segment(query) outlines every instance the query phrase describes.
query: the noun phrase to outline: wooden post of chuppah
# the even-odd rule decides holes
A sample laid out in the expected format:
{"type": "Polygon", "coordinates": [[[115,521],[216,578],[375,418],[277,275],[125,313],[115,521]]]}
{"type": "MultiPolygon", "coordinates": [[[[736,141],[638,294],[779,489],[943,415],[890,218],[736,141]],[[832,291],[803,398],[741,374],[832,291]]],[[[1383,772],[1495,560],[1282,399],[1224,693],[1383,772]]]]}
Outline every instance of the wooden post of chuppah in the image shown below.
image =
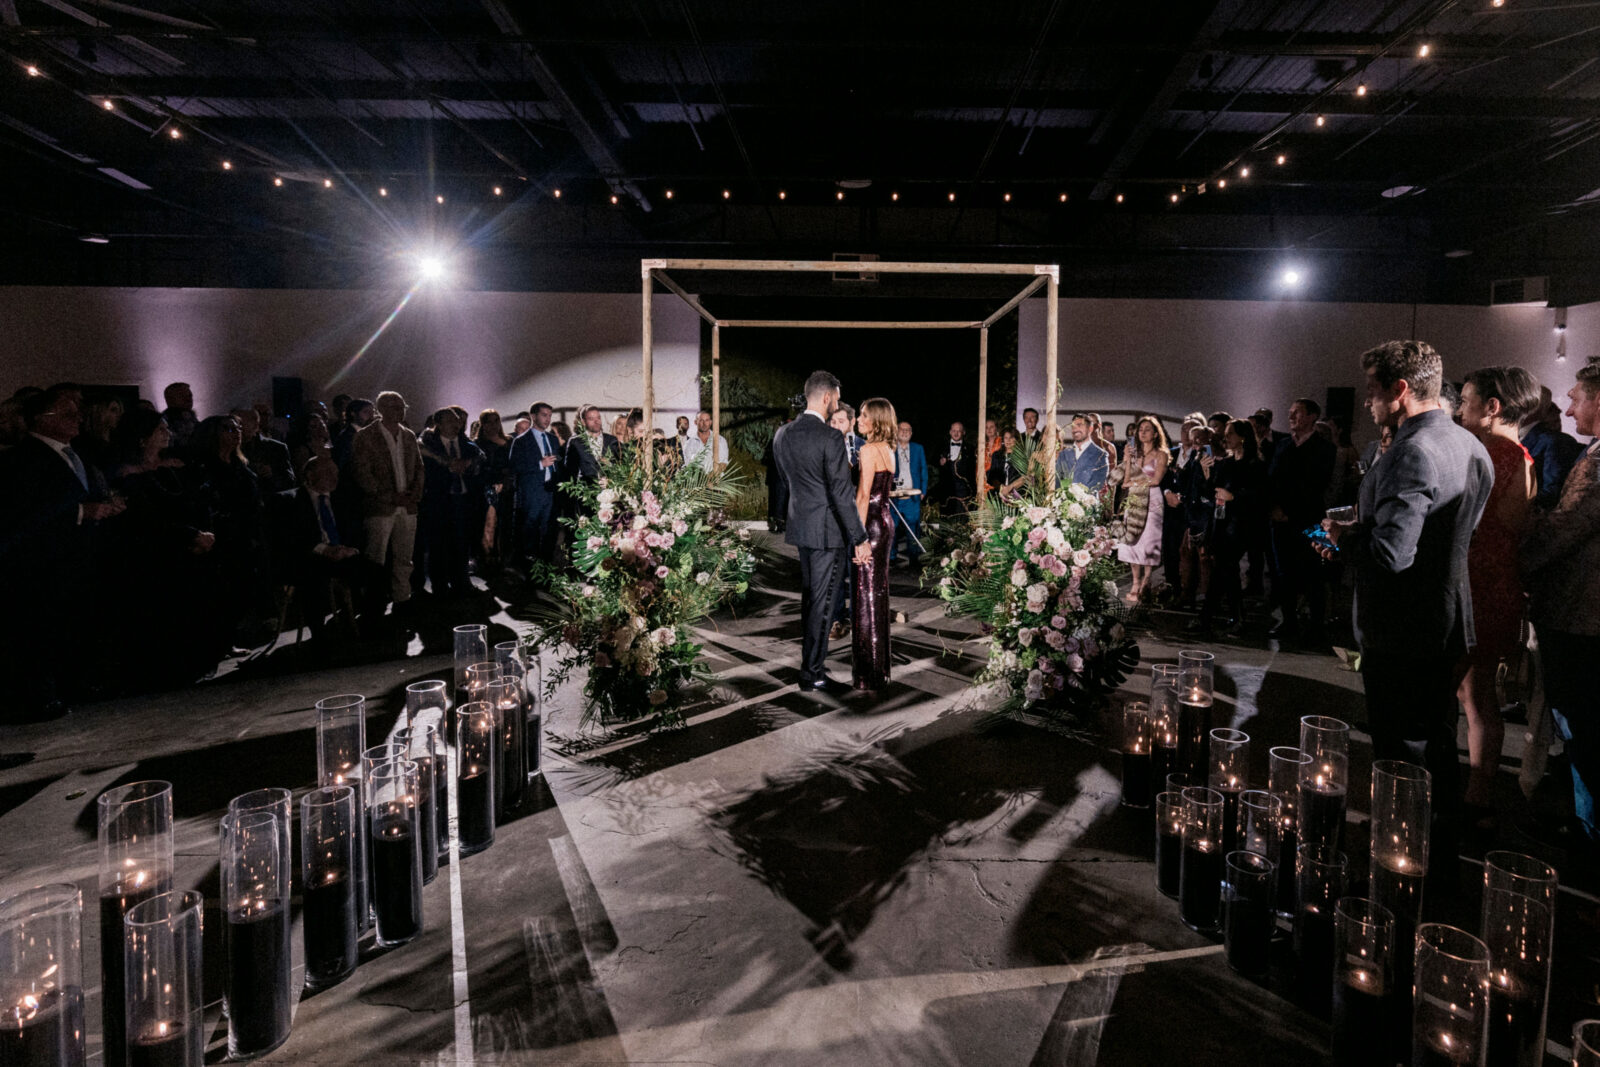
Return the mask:
{"type": "Polygon", "coordinates": [[[723,464],[718,455],[717,448],[720,431],[720,324],[713,323],[711,334],[711,413],[712,421],[710,446],[712,463],[708,465],[708,472],[719,472],[723,464]]]}
{"type": "Polygon", "coordinates": [[[641,428],[646,438],[646,447],[641,448],[643,465],[648,473],[652,468],[654,449],[648,443],[652,435],[655,399],[653,381],[653,322],[652,318],[653,274],[655,263],[646,260],[642,266],[642,358],[643,398],[641,411],[643,419],[641,428]]]}
{"type": "Polygon", "coordinates": [[[975,500],[978,507],[984,503],[987,490],[986,478],[987,452],[987,443],[985,439],[987,394],[989,328],[985,325],[979,329],[978,398],[978,417],[975,442],[975,465],[976,469],[975,500]]]}
{"type": "Polygon", "coordinates": [[[1045,375],[1047,380],[1045,407],[1047,423],[1041,445],[1046,449],[1045,484],[1052,491],[1055,487],[1055,452],[1057,432],[1057,417],[1056,410],[1059,400],[1058,365],[1058,324],[1059,278],[1058,268],[1051,266],[1047,287],[1047,309],[1045,375]]]}

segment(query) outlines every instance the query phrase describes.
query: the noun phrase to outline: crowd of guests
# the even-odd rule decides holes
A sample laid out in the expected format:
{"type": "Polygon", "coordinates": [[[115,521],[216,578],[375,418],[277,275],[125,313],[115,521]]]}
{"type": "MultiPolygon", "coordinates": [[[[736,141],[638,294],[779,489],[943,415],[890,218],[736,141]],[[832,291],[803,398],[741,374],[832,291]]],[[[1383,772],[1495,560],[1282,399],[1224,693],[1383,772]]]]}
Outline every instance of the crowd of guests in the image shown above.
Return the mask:
{"type": "MultiPolygon", "coordinates": [[[[640,435],[637,411],[607,434],[598,407],[579,408],[576,431],[554,418],[552,405],[539,403],[506,419],[490,408],[474,418],[461,407],[443,407],[416,422],[399,392],[310,403],[289,418],[276,418],[262,405],[199,417],[190,385],[175,382],[164,390],[164,407],[91,394],[69,382],[21,390],[0,404],[0,593],[17,609],[7,614],[5,654],[21,691],[0,720],[40,720],[64,714],[72,700],[185,684],[271,640],[289,618],[311,628],[313,649],[333,648],[352,637],[393,639],[412,625],[418,593],[443,601],[475,595],[471,575],[528,574],[532,563],[556,558],[562,481],[598,476],[597,456],[615,454],[640,435]]],[[[681,418],[679,435],[654,441],[663,463],[709,467],[712,456],[726,462],[727,440],[711,441],[709,413],[701,413],[694,428],[681,418]]]]}

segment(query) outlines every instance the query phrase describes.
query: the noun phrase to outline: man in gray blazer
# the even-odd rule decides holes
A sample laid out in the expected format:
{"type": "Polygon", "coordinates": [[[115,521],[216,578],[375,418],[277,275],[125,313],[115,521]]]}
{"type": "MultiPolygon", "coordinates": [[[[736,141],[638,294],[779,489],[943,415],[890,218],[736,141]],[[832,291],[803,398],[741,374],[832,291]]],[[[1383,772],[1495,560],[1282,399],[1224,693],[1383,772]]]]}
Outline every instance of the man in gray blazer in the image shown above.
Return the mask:
{"type": "Polygon", "coordinates": [[[1493,466],[1483,445],[1441,409],[1442,358],[1426,342],[1394,340],[1364,353],[1367,405],[1376,424],[1394,429],[1393,445],[1372,467],[1360,487],[1357,523],[1345,526],[1323,523],[1341,558],[1355,573],[1354,631],[1362,653],[1362,672],[1375,757],[1425,765],[1431,772],[1434,819],[1430,871],[1441,887],[1454,885],[1460,810],[1459,764],[1456,745],[1456,666],[1475,640],[1467,562],[1469,545],[1493,484],[1493,466]]]}
{"type": "Polygon", "coordinates": [[[1105,484],[1109,474],[1110,464],[1107,452],[1092,440],[1090,418],[1084,414],[1077,414],[1072,418],[1070,426],[1070,440],[1062,449],[1056,460],[1057,485],[1064,487],[1073,483],[1081,484],[1091,491],[1098,492],[1105,484]]]}
{"type": "Polygon", "coordinates": [[[870,559],[870,543],[856,509],[844,437],[828,423],[839,402],[840,382],[828,372],[816,371],[805,383],[806,411],[776,432],[773,443],[774,456],[789,493],[785,541],[798,548],[802,579],[801,604],[803,631],[800,685],[801,691],[845,691],[849,687],[826,676],[828,632],[841,573],[847,562],[847,546],[853,546],[857,564],[870,559]]]}

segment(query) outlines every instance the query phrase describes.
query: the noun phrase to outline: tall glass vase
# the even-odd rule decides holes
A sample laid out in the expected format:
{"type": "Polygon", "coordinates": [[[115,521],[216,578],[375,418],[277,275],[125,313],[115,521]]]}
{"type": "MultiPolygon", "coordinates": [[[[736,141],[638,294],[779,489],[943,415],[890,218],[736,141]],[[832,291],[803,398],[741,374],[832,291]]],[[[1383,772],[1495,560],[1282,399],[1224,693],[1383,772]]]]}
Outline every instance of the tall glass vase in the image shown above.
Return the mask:
{"type": "Polygon", "coordinates": [[[466,693],[467,677],[467,668],[490,658],[487,636],[487,626],[483,624],[467,624],[454,627],[454,682],[453,705],[458,706],[468,700],[466,693]]]}
{"type": "Polygon", "coordinates": [[[1279,840],[1279,873],[1277,911],[1281,918],[1293,919],[1295,915],[1295,872],[1299,841],[1299,781],[1302,768],[1310,762],[1311,757],[1298,748],[1291,746],[1278,746],[1269,749],[1269,769],[1268,790],[1281,801],[1281,816],[1279,840]]]}
{"type": "Polygon", "coordinates": [[[301,798],[301,876],[303,891],[303,931],[306,984],[313,989],[337,984],[354,971],[358,960],[357,884],[353,873],[355,853],[363,836],[358,827],[359,802],[353,786],[343,785],[312,789],[301,798]]]}
{"type": "Polygon", "coordinates": [[[519,682],[503,675],[501,679],[485,687],[485,700],[495,708],[499,741],[497,773],[497,816],[500,822],[509,822],[510,814],[520,808],[525,799],[527,778],[524,730],[526,725],[519,682]]]}
{"type": "MultiPolygon", "coordinates": [[[[348,784],[355,790],[358,808],[364,803],[362,779],[363,770],[362,753],[367,749],[365,698],[358,694],[345,694],[320,700],[317,704],[318,783],[325,788],[348,784]]],[[[370,899],[367,843],[364,829],[358,828],[358,840],[352,859],[352,875],[356,888],[358,931],[363,934],[371,930],[372,920],[367,903],[370,899]]]]}
{"type": "Polygon", "coordinates": [[[1209,739],[1214,691],[1214,654],[1197,650],[1181,650],[1179,654],[1177,692],[1177,769],[1203,783],[1208,777],[1209,739]]]}
{"type": "Polygon", "coordinates": [[[1208,786],[1222,794],[1224,801],[1222,837],[1224,855],[1237,849],[1238,799],[1247,786],[1250,738],[1245,732],[1220,727],[1209,732],[1208,786]]]}
{"type": "Polygon", "coordinates": [[[1300,768],[1298,813],[1300,842],[1334,850],[1341,850],[1343,827],[1346,817],[1349,776],[1348,760],[1349,724],[1327,716],[1307,716],[1301,719],[1300,748],[1312,758],[1300,768]]]}
{"type": "Polygon", "coordinates": [[[220,850],[220,869],[224,920],[227,924],[225,985],[228,1001],[228,1053],[235,1058],[259,1055],[278,1047],[289,1035],[291,1023],[291,963],[285,930],[290,921],[288,887],[281,882],[280,837],[277,817],[262,811],[224,816],[220,850]]]}
{"type": "Polygon", "coordinates": [[[127,976],[126,1021],[129,1067],[203,1067],[205,1043],[202,974],[202,893],[173,891],[147,900],[130,909],[126,921],[125,971],[127,976]]]}
{"type": "Polygon", "coordinates": [[[1122,720],[1121,768],[1122,772],[1121,802],[1123,806],[1139,809],[1149,808],[1151,798],[1151,745],[1148,707],[1144,701],[1131,701],[1124,706],[1122,720]]]}
{"type": "Polygon", "coordinates": [[[368,810],[372,856],[374,906],[378,944],[388,946],[403,944],[415,939],[423,930],[419,776],[416,764],[405,759],[394,759],[374,766],[370,772],[368,810]]]}
{"type": "Polygon", "coordinates": [[[120,1063],[126,1058],[125,1011],[125,922],[128,911],[137,904],[172,890],[174,866],[172,788],[168,781],[142,781],[108,790],[97,799],[99,854],[99,896],[101,968],[101,1007],[105,1063],[120,1063]]]}
{"type": "Polygon", "coordinates": [[[498,760],[498,735],[495,710],[488,702],[474,702],[459,707],[456,746],[456,832],[460,855],[465,856],[484,850],[495,842],[495,773],[498,760]]]}
{"type": "MultiPolygon", "coordinates": [[[[1370,838],[1370,875],[1372,899],[1392,915],[1395,928],[1394,937],[1396,945],[1412,946],[1421,916],[1426,875],[1429,864],[1429,833],[1431,822],[1431,774],[1424,768],[1399,761],[1381,760],[1373,763],[1370,838]]],[[[1394,979],[1398,991],[1411,988],[1413,953],[1404,952],[1397,955],[1394,979]]]]}
{"type": "Polygon", "coordinates": [[[1488,1051],[1490,1063],[1529,1067],[1541,1067],[1544,1060],[1546,1018],[1549,994],[1557,887],[1557,871],[1533,857],[1505,851],[1493,851],[1486,856],[1480,935],[1490,953],[1490,1012],[1488,1051]]]}
{"type": "Polygon", "coordinates": [[[1457,928],[1439,923],[1424,923],[1418,928],[1416,937],[1412,1029],[1412,1064],[1417,1065],[1473,1065],[1483,1067],[1487,1062],[1487,1029],[1489,1018],[1490,959],[1488,950],[1481,940],[1457,928]]]}
{"type": "Polygon", "coordinates": [[[440,836],[441,825],[448,834],[447,763],[437,729],[432,722],[419,721],[396,732],[396,741],[403,746],[403,757],[417,765],[420,807],[419,828],[424,884],[430,883],[436,878],[440,861],[441,846],[447,850],[447,839],[440,836]]]}
{"type": "Polygon", "coordinates": [[[0,902],[0,1063],[22,1067],[83,1067],[86,1061],[81,924],[82,909],[81,894],[75,885],[55,884],[32,888],[0,902]]]}

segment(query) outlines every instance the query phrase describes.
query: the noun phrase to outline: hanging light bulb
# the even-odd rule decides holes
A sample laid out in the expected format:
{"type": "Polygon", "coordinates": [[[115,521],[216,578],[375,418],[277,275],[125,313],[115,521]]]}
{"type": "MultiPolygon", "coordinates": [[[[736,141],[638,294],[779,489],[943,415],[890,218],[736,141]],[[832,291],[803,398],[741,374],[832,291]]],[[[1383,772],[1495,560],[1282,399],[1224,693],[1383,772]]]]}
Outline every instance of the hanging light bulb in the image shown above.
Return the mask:
{"type": "Polygon", "coordinates": [[[110,99],[104,99],[102,102],[102,107],[108,111],[114,110],[114,102],[110,99]]]}
{"type": "Polygon", "coordinates": [[[1059,202],[1064,203],[1068,202],[1068,195],[1065,191],[1059,194],[1059,202]]]}
{"type": "Polygon", "coordinates": [[[1276,164],[1280,166],[1286,164],[1287,158],[1285,154],[1278,154],[1275,160],[1276,164]]]}
{"type": "Polygon", "coordinates": [[[731,190],[724,189],[722,193],[723,200],[727,200],[731,199],[731,190]]]}
{"type": "Polygon", "coordinates": [[[445,201],[445,197],[441,194],[436,196],[436,203],[442,205],[445,201]]]}
{"type": "Polygon", "coordinates": [[[845,197],[844,191],[840,190],[836,192],[836,201],[843,201],[845,197]]]}
{"type": "Polygon", "coordinates": [[[1118,193],[1115,198],[1115,202],[1119,204],[1124,203],[1124,194],[1118,193]]]}
{"type": "Polygon", "coordinates": [[[493,187],[493,196],[499,197],[503,195],[503,190],[501,186],[497,185],[493,187]]]}
{"type": "Polygon", "coordinates": [[[613,194],[609,197],[611,205],[618,205],[620,201],[618,195],[613,194]]]}
{"type": "Polygon", "coordinates": [[[285,184],[281,177],[274,177],[273,181],[274,187],[281,187],[285,184]]]}
{"type": "Polygon", "coordinates": [[[674,191],[669,188],[664,191],[664,195],[665,199],[671,200],[674,196],[674,191]]]}
{"type": "Polygon", "coordinates": [[[25,68],[29,77],[37,77],[41,76],[41,71],[36,65],[30,64],[25,68]]]}
{"type": "Polygon", "coordinates": [[[182,131],[176,126],[169,126],[168,129],[169,137],[174,140],[182,138],[182,131]]]}
{"type": "Polygon", "coordinates": [[[897,190],[891,193],[891,201],[897,202],[900,195],[897,190]]]}
{"type": "Polygon", "coordinates": [[[1227,182],[1226,178],[1218,178],[1216,184],[1218,189],[1226,188],[1227,182]]]}
{"type": "Polygon", "coordinates": [[[386,187],[379,187],[378,193],[380,197],[388,197],[388,191],[386,187]]]}
{"type": "Polygon", "coordinates": [[[1248,178],[1250,174],[1250,168],[1247,166],[1242,166],[1239,171],[1239,176],[1242,180],[1248,178]]]}
{"type": "Polygon", "coordinates": [[[222,169],[226,171],[231,171],[233,168],[233,164],[229,161],[224,160],[221,165],[222,169]]]}
{"type": "Polygon", "coordinates": [[[1430,55],[1431,48],[1429,44],[1423,43],[1418,50],[1418,58],[1426,58],[1430,55]]]}
{"type": "Polygon", "coordinates": [[[956,199],[956,193],[953,191],[949,192],[947,197],[948,201],[953,203],[956,199]]]}
{"type": "Polygon", "coordinates": [[[1367,95],[1367,87],[1363,81],[1358,86],[1356,90],[1356,95],[1359,97],[1363,97],[1367,95]]]}
{"type": "Polygon", "coordinates": [[[561,198],[562,194],[562,190],[559,188],[555,188],[552,192],[553,197],[557,199],[561,198]]]}
{"type": "Polygon", "coordinates": [[[324,179],[323,185],[325,189],[330,189],[333,187],[333,183],[331,179],[324,179]]]}
{"type": "Polygon", "coordinates": [[[786,200],[787,195],[785,190],[779,190],[778,195],[779,200],[786,200]]]}
{"type": "Polygon", "coordinates": [[[1012,194],[1008,192],[1003,194],[1003,201],[1007,203],[1011,202],[1012,198],[1012,194]]]}
{"type": "Polygon", "coordinates": [[[1175,204],[1179,201],[1179,193],[1172,193],[1170,196],[1170,201],[1175,204]]]}
{"type": "Polygon", "coordinates": [[[1315,119],[1315,125],[1320,128],[1324,126],[1326,120],[1324,115],[1318,114],[1315,119]]]}

